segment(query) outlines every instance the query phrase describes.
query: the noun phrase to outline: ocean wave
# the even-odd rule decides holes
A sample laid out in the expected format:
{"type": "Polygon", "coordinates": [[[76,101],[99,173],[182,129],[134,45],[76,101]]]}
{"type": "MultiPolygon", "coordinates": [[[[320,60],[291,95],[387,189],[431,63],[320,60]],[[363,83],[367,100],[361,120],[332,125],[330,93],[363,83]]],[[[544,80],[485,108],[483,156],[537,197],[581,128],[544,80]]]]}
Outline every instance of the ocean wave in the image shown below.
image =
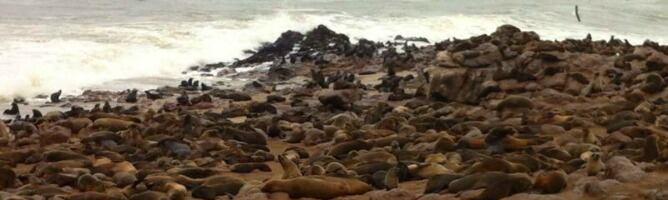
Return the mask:
{"type": "MultiPolygon", "coordinates": [[[[46,94],[61,89],[67,94],[78,94],[88,86],[96,85],[115,84],[108,88],[114,90],[120,88],[116,84],[124,84],[115,80],[124,79],[141,82],[142,77],[166,77],[175,79],[184,78],[182,72],[189,66],[226,61],[244,57],[243,50],[254,48],[262,42],[271,42],[285,30],[307,31],[320,24],[324,24],[334,30],[348,35],[354,40],[364,38],[379,41],[391,40],[396,35],[425,37],[433,42],[453,37],[462,38],[492,32],[498,26],[504,24],[514,24],[521,28],[535,31],[542,35],[547,35],[556,39],[572,37],[583,38],[589,31],[597,39],[607,39],[611,33],[604,28],[594,29],[582,25],[556,24],[548,25],[535,21],[503,15],[452,15],[428,17],[389,17],[355,16],[340,12],[296,9],[279,11],[271,15],[197,22],[158,22],[142,21],[134,23],[99,24],[64,24],[40,25],[0,24],[0,30],[12,26],[12,36],[0,39],[0,99],[6,100],[20,96],[29,98],[39,94],[46,94]],[[562,31],[565,26],[569,27],[571,31],[562,31]]],[[[630,34],[621,33],[622,37],[627,36],[635,43],[642,42],[644,38],[630,34]]]]}

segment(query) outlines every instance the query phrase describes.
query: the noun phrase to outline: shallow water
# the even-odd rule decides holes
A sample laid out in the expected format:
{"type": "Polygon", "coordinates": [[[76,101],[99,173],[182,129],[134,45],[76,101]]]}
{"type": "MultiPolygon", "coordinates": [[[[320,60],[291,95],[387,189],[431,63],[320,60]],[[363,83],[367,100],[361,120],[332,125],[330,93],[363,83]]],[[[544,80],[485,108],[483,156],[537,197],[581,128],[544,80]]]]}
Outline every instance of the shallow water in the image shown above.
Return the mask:
{"type": "Polygon", "coordinates": [[[236,0],[116,0],[0,0],[0,102],[19,96],[30,97],[63,89],[66,94],[77,94],[87,88],[118,90],[131,87],[144,88],[171,83],[186,76],[180,72],[193,65],[225,61],[244,57],[242,50],[255,47],[261,42],[273,41],[280,33],[288,29],[306,31],[319,24],[324,24],[355,39],[389,40],[398,34],[406,36],[423,36],[433,41],[456,37],[460,38],[491,32],[499,25],[511,23],[523,29],[537,31],[542,37],[551,39],[582,38],[589,32],[597,39],[608,39],[612,34],[638,44],[647,38],[668,44],[668,1],[650,0],[579,1],[575,0],[541,1],[497,0],[466,1],[460,0],[281,0],[240,1],[236,0]],[[579,4],[582,22],[578,23],[574,14],[574,4],[579,4]]]}

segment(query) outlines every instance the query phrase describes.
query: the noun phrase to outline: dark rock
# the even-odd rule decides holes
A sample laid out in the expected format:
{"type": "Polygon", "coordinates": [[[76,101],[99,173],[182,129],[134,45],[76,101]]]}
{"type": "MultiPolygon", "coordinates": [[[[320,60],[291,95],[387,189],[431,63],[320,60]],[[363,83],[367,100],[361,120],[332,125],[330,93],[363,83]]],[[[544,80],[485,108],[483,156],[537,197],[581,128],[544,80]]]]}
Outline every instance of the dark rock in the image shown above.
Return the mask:
{"type": "Polygon", "coordinates": [[[318,25],[316,28],[306,33],[304,40],[300,45],[300,51],[305,52],[333,52],[339,54],[346,52],[351,48],[351,45],[349,39],[346,35],[337,33],[331,30],[323,25],[318,25]]]}
{"type": "Polygon", "coordinates": [[[353,46],[350,54],[362,58],[372,58],[376,53],[377,49],[376,44],[372,41],[365,39],[360,39],[357,44],[353,46]]]}
{"type": "Polygon", "coordinates": [[[503,61],[503,56],[501,52],[497,46],[490,43],[484,43],[471,50],[467,50],[459,52],[453,53],[453,59],[460,64],[467,67],[474,67],[472,68],[485,67],[503,61]]]}
{"type": "Polygon", "coordinates": [[[272,61],[278,58],[281,58],[287,55],[292,50],[294,45],[302,41],[304,35],[298,32],[292,31],[287,31],[281,34],[281,35],[274,43],[266,44],[259,48],[256,53],[247,58],[240,61],[234,63],[233,66],[240,66],[246,64],[257,64],[272,61]]]}

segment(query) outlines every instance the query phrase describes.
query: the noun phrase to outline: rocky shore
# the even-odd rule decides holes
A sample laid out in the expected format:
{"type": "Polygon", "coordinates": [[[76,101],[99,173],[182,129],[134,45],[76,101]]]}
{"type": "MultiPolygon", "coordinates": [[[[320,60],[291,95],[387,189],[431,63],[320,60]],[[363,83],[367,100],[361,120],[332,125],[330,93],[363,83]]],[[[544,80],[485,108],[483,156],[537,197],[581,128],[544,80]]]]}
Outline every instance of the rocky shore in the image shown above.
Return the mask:
{"type": "Polygon", "coordinates": [[[384,43],[361,39],[355,44],[346,36],[321,25],[306,33],[286,31],[275,42],[262,45],[247,58],[228,64],[214,64],[190,68],[201,74],[223,76],[243,67],[266,65],[269,70],[244,72],[233,75],[253,80],[242,87],[234,89],[200,83],[196,79],[184,80],[176,87],[164,87],[147,91],[130,90],[122,92],[88,91],[79,96],[62,98],[55,92],[46,105],[30,105],[33,111],[26,117],[26,106],[18,100],[3,113],[11,118],[0,123],[0,199],[136,200],[151,199],[424,199],[668,199],[668,94],[664,77],[668,76],[668,47],[649,41],[637,46],[613,37],[608,41],[593,41],[589,36],[580,40],[546,41],[535,33],[504,24],[491,34],[431,43],[425,39],[399,37],[384,43]]]}

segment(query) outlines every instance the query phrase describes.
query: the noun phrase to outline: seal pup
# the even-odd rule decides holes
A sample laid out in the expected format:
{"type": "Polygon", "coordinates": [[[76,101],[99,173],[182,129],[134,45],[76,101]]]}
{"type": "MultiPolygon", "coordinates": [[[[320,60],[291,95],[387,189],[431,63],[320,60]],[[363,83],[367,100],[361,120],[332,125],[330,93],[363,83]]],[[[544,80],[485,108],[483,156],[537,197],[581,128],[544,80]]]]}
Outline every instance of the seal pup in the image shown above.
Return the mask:
{"type": "Polygon", "coordinates": [[[308,176],[313,175],[323,175],[327,172],[326,171],[321,165],[316,164],[314,165],[308,166],[303,174],[308,176]]]}
{"type": "Polygon", "coordinates": [[[589,157],[585,159],[587,161],[585,165],[587,174],[589,176],[594,176],[598,175],[601,171],[605,170],[606,166],[605,165],[601,159],[600,154],[596,153],[592,153],[589,157]]]}
{"type": "Polygon", "coordinates": [[[442,174],[453,173],[453,171],[440,164],[436,163],[426,163],[424,164],[420,164],[410,165],[408,166],[410,173],[413,177],[428,178],[435,175],[442,174]]]}
{"type": "Polygon", "coordinates": [[[288,193],[291,198],[307,198],[330,199],[342,196],[363,194],[374,189],[366,183],[354,178],[349,178],[325,176],[317,176],[306,176],[283,180],[274,180],[268,181],[262,189],[262,192],[268,193],[283,192],[288,193]]]}
{"type": "Polygon", "coordinates": [[[282,178],[285,179],[289,179],[298,177],[302,176],[302,174],[297,165],[291,160],[287,158],[283,155],[278,155],[278,160],[280,164],[283,169],[283,174],[282,178]]]}

